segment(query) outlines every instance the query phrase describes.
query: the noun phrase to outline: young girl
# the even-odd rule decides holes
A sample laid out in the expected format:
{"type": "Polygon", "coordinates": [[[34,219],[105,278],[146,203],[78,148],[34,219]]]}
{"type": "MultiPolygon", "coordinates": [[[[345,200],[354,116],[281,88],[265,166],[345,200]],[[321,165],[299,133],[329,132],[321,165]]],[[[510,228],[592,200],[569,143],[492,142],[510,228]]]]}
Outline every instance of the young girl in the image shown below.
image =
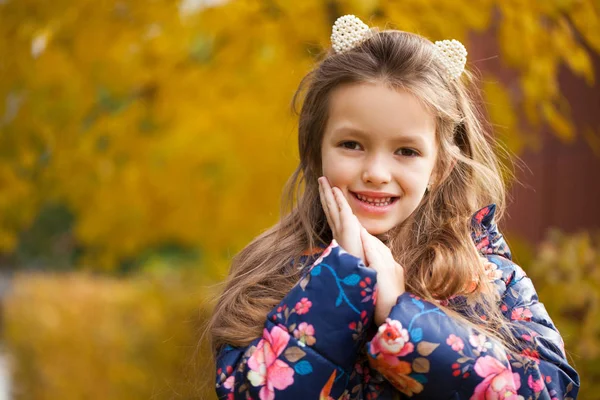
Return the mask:
{"type": "Polygon", "coordinates": [[[354,16],[343,16],[334,24],[331,51],[300,85],[304,98],[299,121],[299,165],[287,187],[292,211],[235,256],[225,290],[217,304],[210,327],[217,366],[216,389],[220,399],[385,399],[410,397],[428,399],[575,399],[580,379],[566,359],[561,338],[524,271],[511,261],[511,254],[494,221],[504,208],[504,190],[499,165],[462,78],[467,55],[458,41],[431,42],[420,36],[399,31],[379,31],[369,28],[354,16]]]}

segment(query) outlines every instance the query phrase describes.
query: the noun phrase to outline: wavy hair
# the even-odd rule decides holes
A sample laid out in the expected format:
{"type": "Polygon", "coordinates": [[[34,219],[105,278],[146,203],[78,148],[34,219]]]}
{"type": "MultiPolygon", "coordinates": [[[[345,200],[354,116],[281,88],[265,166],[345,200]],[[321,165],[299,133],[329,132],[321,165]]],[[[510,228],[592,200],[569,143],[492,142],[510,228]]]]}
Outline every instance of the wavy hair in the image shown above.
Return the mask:
{"type": "Polygon", "coordinates": [[[340,54],[329,51],[316,67],[303,78],[293,100],[295,111],[300,102],[298,140],[300,163],[286,184],[282,206],[282,217],[278,223],[255,239],[234,257],[224,290],[217,303],[209,326],[213,351],[217,352],[222,345],[245,346],[261,335],[267,314],[285,296],[300,277],[301,268],[290,268],[291,263],[297,266],[303,251],[331,242],[332,234],[320,203],[317,178],[322,175],[321,145],[328,116],[330,93],[340,85],[377,82],[412,93],[425,105],[436,118],[436,139],[439,150],[434,171],[440,178],[425,195],[416,210],[401,224],[380,237],[390,247],[395,258],[404,268],[407,291],[432,301],[463,295],[468,296],[460,311],[448,305],[444,310],[465,323],[480,328],[511,346],[506,321],[498,309],[496,291],[486,279],[480,258],[471,238],[471,216],[482,206],[495,202],[498,220],[501,216],[505,202],[505,189],[501,164],[496,156],[497,146],[485,128],[485,121],[480,110],[475,106],[477,94],[470,75],[457,80],[448,79],[444,67],[435,56],[433,43],[421,36],[401,31],[372,29],[369,38],[353,49],[340,54]],[[483,322],[475,311],[475,303],[489,316],[483,322]],[[467,290],[473,281],[479,282],[475,290],[467,290]]]}

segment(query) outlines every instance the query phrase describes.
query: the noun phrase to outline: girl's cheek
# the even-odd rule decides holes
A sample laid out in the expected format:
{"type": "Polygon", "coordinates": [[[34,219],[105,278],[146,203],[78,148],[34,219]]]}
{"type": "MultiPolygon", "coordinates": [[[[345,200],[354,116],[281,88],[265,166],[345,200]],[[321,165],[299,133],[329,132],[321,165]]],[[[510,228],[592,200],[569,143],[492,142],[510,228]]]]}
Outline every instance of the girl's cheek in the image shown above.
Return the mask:
{"type": "Polygon", "coordinates": [[[400,170],[397,175],[398,179],[406,185],[414,186],[417,185],[417,186],[424,180],[428,179],[427,175],[421,171],[416,170],[408,168],[404,168],[401,172],[400,170]]]}
{"type": "Polygon", "coordinates": [[[417,165],[408,166],[402,170],[402,171],[399,175],[402,180],[407,184],[409,184],[412,186],[421,186],[425,187],[429,181],[432,172],[431,168],[427,165],[419,165],[415,164],[417,165]]]}
{"type": "Polygon", "coordinates": [[[354,174],[360,170],[360,163],[356,160],[348,159],[348,157],[337,157],[333,158],[329,158],[328,160],[324,160],[323,164],[323,172],[330,180],[336,177],[344,178],[350,176],[354,174]]]}

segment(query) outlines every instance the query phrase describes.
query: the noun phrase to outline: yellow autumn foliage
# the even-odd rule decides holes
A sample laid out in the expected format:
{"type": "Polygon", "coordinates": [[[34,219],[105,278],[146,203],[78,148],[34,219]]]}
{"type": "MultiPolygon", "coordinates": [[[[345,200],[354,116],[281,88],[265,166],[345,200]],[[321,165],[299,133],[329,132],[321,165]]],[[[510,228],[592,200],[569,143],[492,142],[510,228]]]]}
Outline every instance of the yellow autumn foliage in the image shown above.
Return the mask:
{"type": "Polygon", "coordinates": [[[501,60],[519,75],[518,94],[498,84],[485,95],[495,124],[504,128],[507,143],[518,151],[529,143],[517,128],[521,108],[533,125],[550,124],[560,137],[571,140],[576,133],[557,84],[559,66],[564,65],[591,84],[595,81],[589,51],[600,52],[598,6],[596,0],[527,2],[512,0],[457,1],[451,0],[407,0],[400,3],[391,0],[301,1],[281,0],[179,1],[4,0],[0,5],[0,110],[0,210],[0,252],[11,253],[19,243],[18,236],[34,222],[44,204],[63,204],[75,217],[70,231],[83,252],[78,264],[97,269],[111,269],[124,259],[135,258],[140,252],[167,242],[200,249],[208,259],[219,259],[240,249],[248,240],[277,219],[281,188],[295,165],[295,120],[290,111],[290,100],[300,80],[327,44],[333,19],[345,13],[354,13],[372,25],[392,26],[422,34],[434,40],[453,37],[468,43],[470,33],[496,30],[501,60]]]}
{"type": "Polygon", "coordinates": [[[4,305],[4,340],[10,349],[12,398],[44,400],[65,399],[214,399],[213,369],[206,341],[198,348],[198,342],[209,310],[198,302],[210,296],[196,273],[190,270],[167,269],[163,268],[151,273],[145,272],[126,279],[101,277],[80,273],[55,275],[41,274],[21,274],[15,277],[11,291],[4,305]]]}
{"type": "Polygon", "coordinates": [[[526,271],[536,286],[540,300],[544,303],[554,322],[561,332],[570,361],[580,374],[582,383],[579,399],[598,399],[600,387],[600,307],[600,234],[581,233],[569,235],[556,231],[551,231],[540,247],[534,260],[527,266],[526,271]]]}

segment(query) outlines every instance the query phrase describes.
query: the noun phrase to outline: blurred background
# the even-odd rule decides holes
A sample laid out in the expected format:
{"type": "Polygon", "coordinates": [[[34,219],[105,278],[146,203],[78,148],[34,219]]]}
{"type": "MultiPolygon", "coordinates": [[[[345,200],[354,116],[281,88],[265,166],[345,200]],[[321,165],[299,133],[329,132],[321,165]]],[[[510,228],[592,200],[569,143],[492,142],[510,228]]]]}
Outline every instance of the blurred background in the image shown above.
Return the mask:
{"type": "Polygon", "coordinates": [[[370,25],[417,32],[433,40],[457,38],[469,49],[469,68],[478,74],[483,103],[496,135],[517,161],[507,216],[501,224],[518,261],[534,281],[540,296],[563,335],[572,362],[582,375],[581,399],[600,399],[600,89],[600,3],[596,0],[480,0],[476,2],[451,0],[180,0],[0,0],[0,399],[213,399],[213,371],[202,332],[220,281],[227,275],[229,259],[255,236],[278,220],[281,188],[297,163],[296,138],[297,120],[290,111],[291,98],[299,82],[329,44],[330,29],[336,17],[352,12],[370,25]]]}

